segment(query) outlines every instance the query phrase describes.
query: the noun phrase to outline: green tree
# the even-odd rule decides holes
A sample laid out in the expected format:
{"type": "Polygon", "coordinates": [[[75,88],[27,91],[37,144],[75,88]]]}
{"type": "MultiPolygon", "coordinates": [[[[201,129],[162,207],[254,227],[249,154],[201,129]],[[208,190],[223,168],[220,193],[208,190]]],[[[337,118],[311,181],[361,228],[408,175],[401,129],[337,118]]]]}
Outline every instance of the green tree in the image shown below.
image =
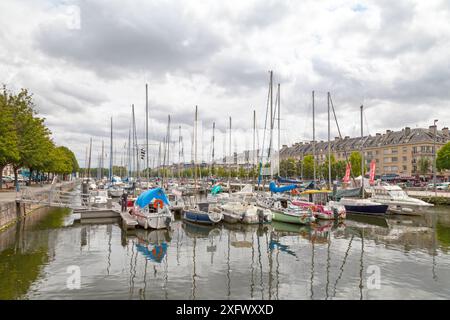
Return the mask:
{"type": "Polygon", "coordinates": [[[346,161],[342,160],[340,160],[336,162],[335,167],[335,172],[337,179],[342,179],[345,175],[346,168],[347,164],[346,161]]]}
{"type": "Polygon", "coordinates": [[[361,156],[360,152],[354,151],[350,154],[349,160],[351,164],[351,171],[354,177],[355,176],[356,177],[361,175],[361,156]]]}
{"type": "Polygon", "coordinates": [[[436,166],[439,171],[448,170],[450,169],[450,142],[448,142],[448,143],[438,150],[436,160],[436,166]]]}
{"type": "Polygon", "coordinates": [[[9,93],[4,85],[3,91],[0,95],[0,189],[2,188],[3,174],[3,170],[6,165],[19,161],[18,141],[17,134],[15,130],[13,111],[13,109],[10,103],[11,98],[9,93]]]}
{"type": "Polygon", "coordinates": [[[314,160],[312,155],[306,155],[303,159],[302,163],[303,171],[303,177],[307,179],[313,179],[314,175],[314,160]]]}
{"type": "Polygon", "coordinates": [[[241,178],[242,179],[247,177],[247,172],[243,167],[239,167],[238,175],[240,179],[241,178]]]}
{"type": "Polygon", "coordinates": [[[287,177],[294,177],[298,174],[297,172],[297,168],[296,164],[295,159],[291,158],[290,158],[280,161],[280,176],[287,177]]]}
{"type": "Polygon", "coordinates": [[[53,144],[50,139],[50,131],[44,126],[44,119],[35,116],[34,105],[31,93],[30,95],[26,89],[22,89],[17,95],[9,95],[8,103],[12,109],[14,121],[14,129],[17,136],[19,156],[17,160],[12,163],[14,169],[15,181],[17,186],[17,170],[22,167],[28,167],[31,173],[35,168],[42,168],[47,160],[53,144]]]}
{"type": "MultiPolygon", "coordinates": [[[[322,164],[320,168],[322,176],[327,180],[328,180],[329,171],[328,164],[329,162],[328,155],[327,155],[325,160],[323,164],[322,164]]],[[[331,177],[333,180],[336,176],[336,161],[334,156],[332,153],[331,158],[331,177]]]]}
{"type": "Polygon", "coordinates": [[[419,174],[424,175],[426,175],[430,170],[431,162],[429,158],[427,157],[420,157],[418,160],[418,168],[419,174]]]}

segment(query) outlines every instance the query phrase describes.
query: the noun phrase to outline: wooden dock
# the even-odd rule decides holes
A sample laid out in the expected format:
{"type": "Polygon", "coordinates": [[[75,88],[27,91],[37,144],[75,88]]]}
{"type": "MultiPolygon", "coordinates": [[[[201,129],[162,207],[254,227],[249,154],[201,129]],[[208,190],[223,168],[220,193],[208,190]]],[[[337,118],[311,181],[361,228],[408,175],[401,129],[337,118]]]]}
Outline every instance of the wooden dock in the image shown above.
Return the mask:
{"type": "Polygon", "coordinates": [[[94,208],[79,210],[74,210],[74,214],[75,213],[80,215],[80,220],[84,223],[103,223],[101,222],[109,223],[113,222],[117,219],[121,219],[122,225],[125,229],[134,229],[139,223],[127,212],[121,212],[121,206],[117,203],[112,203],[112,208],[94,208]]]}

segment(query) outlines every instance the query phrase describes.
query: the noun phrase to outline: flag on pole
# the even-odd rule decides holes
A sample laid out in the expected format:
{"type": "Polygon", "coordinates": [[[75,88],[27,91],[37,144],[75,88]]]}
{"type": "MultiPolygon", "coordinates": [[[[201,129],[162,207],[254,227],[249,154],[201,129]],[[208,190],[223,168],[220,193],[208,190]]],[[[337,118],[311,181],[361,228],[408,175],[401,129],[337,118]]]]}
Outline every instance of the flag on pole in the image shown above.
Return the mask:
{"type": "Polygon", "coordinates": [[[376,167],[376,163],[375,160],[372,160],[370,164],[369,180],[369,184],[372,185],[374,184],[375,174],[376,167]]]}
{"type": "Polygon", "coordinates": [[[344,183],[348,183],[350,180],[351,164],[352,163],[348,162],[346,167],[346,171],[343,181],[344,183]]]}

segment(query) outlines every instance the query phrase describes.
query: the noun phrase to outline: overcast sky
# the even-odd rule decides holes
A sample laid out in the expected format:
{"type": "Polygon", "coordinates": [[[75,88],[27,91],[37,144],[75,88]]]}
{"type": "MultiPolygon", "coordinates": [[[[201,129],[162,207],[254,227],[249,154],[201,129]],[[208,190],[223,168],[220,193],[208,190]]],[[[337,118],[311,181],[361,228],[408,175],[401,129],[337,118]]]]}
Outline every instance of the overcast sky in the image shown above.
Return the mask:
{"type": "MultiPolygon", "coordinates": [[[[131,105],[135,103],[139,144],[144,142],[145,118],[145,83],[149,84],[151,159],[157,151],[157,145],[165,134],[168,114],[172,115],[172,140],[178,141],[178,126],[182,127],[186,162],[190,159],[191,140],[195,106],[199,106],[199,116],[203,129],[199,135],[199,159],[211,159],[211,122],[216,121],[216,157],[230,150],[224,141],[229,116],[233,119],[232,151],[241,151],[252,147],[253,110],[256,110],[258,128],[264,127],[269,76],[268,71],[273,69],[275,83],[281,83],[281,144],[289,144],[312,139],[311,91],[316,91],[316,118],[317,140],[327,140],[327,116],[326,93],[331,93],[343,135],[355,136],[360,134],[359,105],[365,105],[365,131],[369,134],[406,127],[427,127],[439,118],[439,128],[450,125],[450,1],[437,1],[346,1],[342,0],[322,1],[229,1],[73,0],[1,0],[0,5],[0,82],[15,90],[23,86],[33,92],[40,116],[45,117],[57,145],[66,145],[75,151],[81,166],[84,166],[85,150],[92,136],[94,143],[93,158],[97,159],[102,139],[109,148],[109,120],[113,116],[116,157],[116,163],[120,164],[131,121],[131,105]]],[[[171,157],[178,160],[177,145],[173,144],[171,157]]],[[[337,136],[336,126],[332,125],[332,137],[337,136]]]]}

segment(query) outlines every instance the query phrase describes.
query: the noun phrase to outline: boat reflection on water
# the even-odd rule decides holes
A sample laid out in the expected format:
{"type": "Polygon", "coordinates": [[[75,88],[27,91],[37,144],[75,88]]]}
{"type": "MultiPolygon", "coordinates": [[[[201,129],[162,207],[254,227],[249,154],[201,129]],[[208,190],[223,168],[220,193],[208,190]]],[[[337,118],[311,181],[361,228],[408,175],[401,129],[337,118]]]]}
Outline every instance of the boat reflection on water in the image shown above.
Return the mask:
{"type": "Polygon", "coordinates": [[[167,253],[168,243],[172,240],[168,230],[162,229],[149,231],[140,229],[139,228],[136,232],[137,241],[136,246],[137,251],[144,255],[147,260],[159,263],[161,263],[167,253]]]}
{"type": "Polygon", "coordinates": [[[370,225],[388,228],[388,224],[386,219],[385,216],[373,216],[357,214],[353,214],[349,213],[348,215],[347,213],[347,220],[348,220],[365,224],[370,225]]]}
{"type": "Polygon", "coordinates": [[[214,237],[220,235],[220,227],[216,225],[203,225],[192,223],[187,221],[183,221],[182,226],[183,229],[187,237],[192,238],[209,238],[214,237]]]}

